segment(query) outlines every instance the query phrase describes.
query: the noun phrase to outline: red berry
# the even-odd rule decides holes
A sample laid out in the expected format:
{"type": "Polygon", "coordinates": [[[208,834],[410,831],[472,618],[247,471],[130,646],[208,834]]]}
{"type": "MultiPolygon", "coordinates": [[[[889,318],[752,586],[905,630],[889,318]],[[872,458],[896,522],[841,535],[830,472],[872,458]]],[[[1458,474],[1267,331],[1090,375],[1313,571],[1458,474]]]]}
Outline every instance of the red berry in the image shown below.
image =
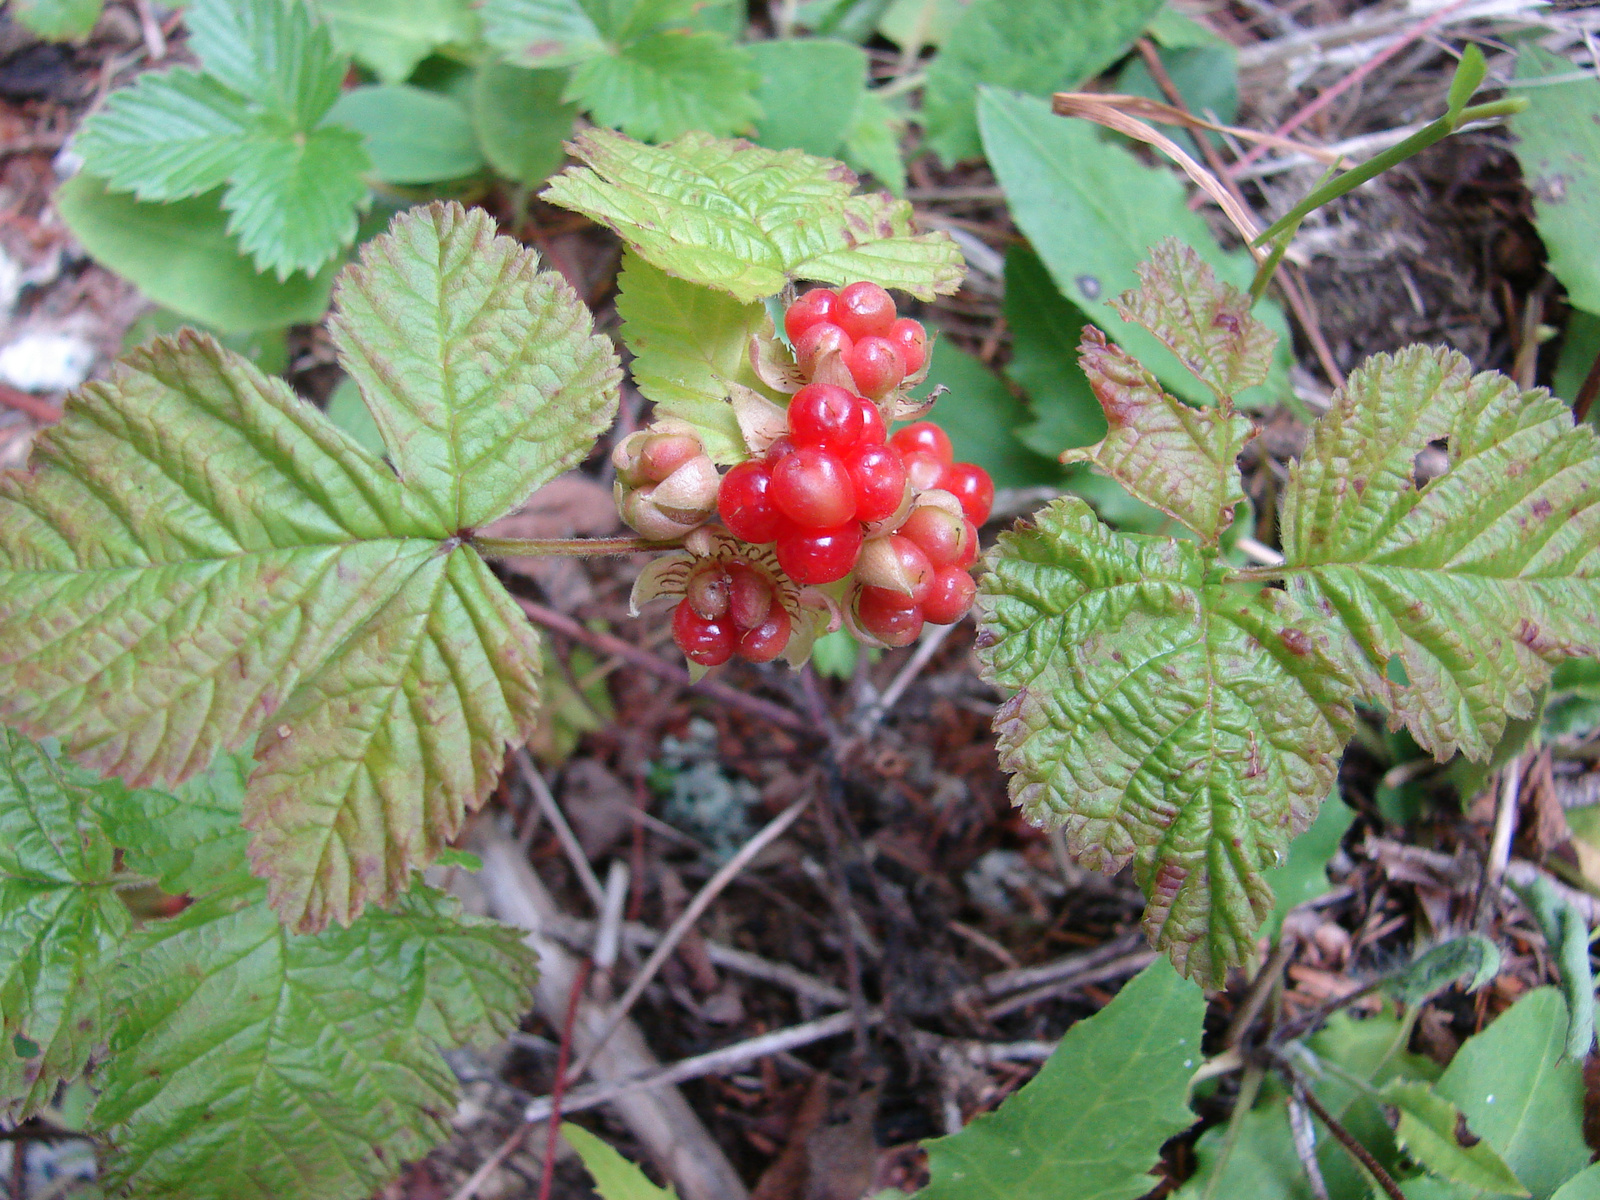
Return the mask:
{"type": "Polygon", "coordinates": [[[674,641],[689,660],[707,667],[723,664],[732,656],[735,646],[735,634],[731,625],[725,621],[705,619],[698,615],[687,599],[680,602],[674,611],[671,624],[674,641]]]}
{"type": "Polygon", "coordinates": [[[886,645],[896,647],[908,645],[920,635],[924,622],[922,611],[917,606],[903,607],[886,602],[894,594],[875,588],[862,588],[857,598],[855,611],[857,622],[863,630],[886,645]]]}
{"type": "Polygon", "coordinates": [[[931,454],[945,464],[953,462],[953,447],[947,434],[937,425],[930,421],[917,421],[898,430],[889,438],[889,444],[905,455],[917,452],[923,452],[931,454]]]}
{"type": "Polygon", "coordinates": [[[835,529],[814,531],[791,529],[779,537],[776,547],[777,558],[782,569],[794,582],[803,586],[829,583],[845,577],[853,567],[862,545],[863,535],[859,524],[851,523],[835,529]]]}
{"type": "Polygon", "coordinates": [[[807,330],[821,322],[836,323],[839,312],[839,297],[833,290],[826,288],[815,288],[801,295],[787,310],[784,317],[785,330],[792,345],[807,330]]]}
{"type": "Polygon", "coordinates": [[[905,361],[896,344],[880,336],[868,336],[856,341],[852,347],[842,353],[842,359],[856,385],[864,395],[875,398],[885,396],[900,384],[906,372],[905,361]]]}
{"type": "Polygon", "coordinates": [[[899,318],[893,323],[887,337],[900,350],[905,363],[906,375],[915,375],[926,365],[928,357],[926,331],[919,322],[910,318],[899,318]]]}
{"type": "Polygon", "coordinates": [[[775,507],[797,525],[808,530],[832,529],[852,520],[856,514],[855,490],[850,474],[840,457],[828,451],[813,447],[800,447],[777,462],[772,470],[770,495],[775,507]]]}
{"type": "Polygon", "coordinates": [[[800,389],[791,399],[788,410],[790,432],[795,446],[814,446],[838,452],[847,449],[861,439],[863,416],[856,397],[843,388],[827,384],[810,383],[800,389]]]}
{"type": "Polygon", "coordinates": [[[994,494],[994,485],[987,472],[972,463],[955,463],[946,467],[936,486],[955,495],[960,501],[967,518],[977,525],[981,525],[988,517],[993,508],[994,494]]]}
{"type": "Polygon", "coordinates": [[[903,454],[903,461],[912,487],[915,491],[920,492],[937,487],[948,465],[936,456],[925,451],[916,451],[903,454]]]}
{"type": "Polygon", "coordinates": [[[855,401],[862,420],[862,432],[859,439],[859,444],[884,445],[887,440],[887,427],[881,411],[876,403],[864,397],[857,396],[855,401]]]}
{"type": "Polygon", "coordinates": [[[771,497],[771,475],[767,464],[752,460],[734,466],[723,478],[719,487],[717,505],[722,521],[735,536],[752,544],[765,544],[775,540],[782,524],[782,516],[773,504],[771,497]]]}
{"type": "Polygon", "coordinates": [[[728,616],[737,630],[744,632],[755,628],[765,621],[774,605],[774,597],[770,580],[744,563],[733,563],[728,568],[729,592],[728,616]]]}
{"type": "Polygon", "coordinates": [[[904,499],[907,482],[906,470],[897,453],[883,445],[859,444],[844,456],[844,461],[853,484],[856,502],[856,518],[864,524],[882,520],[894,514],[904,499]]]}
{"type": "Polygon", "coordinates": [[[749,661],[760,663],[772,661],[785,649],[791,635],[791,623],[787,612],[780,606],[774,605],[767,617],[760,625],[745,632],[738,639],[737,652],[749,661]]]}
{"type": "Polygon", "coordinates": [[[947,625],[958,621],[971,607],[976,591],[976,585],[970,574],[964,569],[952,565],[938,568],[922,606],[923,616],[929,623],[947,625]]]}
{"type": "Polygon", "coordinates": [[[933,566],[940,567],[956,564],[969,565],[976,557],[977,535],[973,524],[962,517],[938,507],[926,505],[915,508],[896,532],[914,542],[925,554],[933,566]]]}
{"type": "Polygon", "coordinates": [[[866,542],[856,564],[856,578],[871,591],[885,591],[893,598],[883,598],[889,606],[908,607],[920,604],[927,593],[934,576],[934,568],[922,550],[908,538],[892,534],[866,542]]]}
{"type": "Polygon", "coordinates": [[[875,283],[863,281],[849,284],[838,293],[837,315],[833,319],[852,339],[889,334],[896,317],[896,304],[887,291],[875,283]]]}
{"type": "Polygon", "coordinates": [[[786,434],[775,439],[764,452],[763,457],[770,468],[780,459],[793,452],[795,444],[792,438],[786,434]]]}
{"type": "Polygon", "coordinates": [[[848,352],[853,346],[853,340],[838,326],[828,322],[819,322],[806,330],[794,342],[794,350],[797,363],[806,375],[814,374],[822,356],[831,351],[836,351],[842,355],[848,352]]]}

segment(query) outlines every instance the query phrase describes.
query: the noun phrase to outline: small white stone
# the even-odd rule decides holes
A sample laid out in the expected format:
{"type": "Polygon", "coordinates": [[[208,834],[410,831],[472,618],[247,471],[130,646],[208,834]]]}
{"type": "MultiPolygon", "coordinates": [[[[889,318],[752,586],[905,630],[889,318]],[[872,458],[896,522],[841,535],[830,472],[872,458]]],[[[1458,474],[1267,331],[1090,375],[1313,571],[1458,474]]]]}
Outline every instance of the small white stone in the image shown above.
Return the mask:
{"type": "Polygon", "coordinates": [[[95,361],[95,348],[82,337],[60,333],[33,332],[23,334],[0,350],[0,382],[26,392],[67,391],[79,386],[87,377],[95,361]]]}

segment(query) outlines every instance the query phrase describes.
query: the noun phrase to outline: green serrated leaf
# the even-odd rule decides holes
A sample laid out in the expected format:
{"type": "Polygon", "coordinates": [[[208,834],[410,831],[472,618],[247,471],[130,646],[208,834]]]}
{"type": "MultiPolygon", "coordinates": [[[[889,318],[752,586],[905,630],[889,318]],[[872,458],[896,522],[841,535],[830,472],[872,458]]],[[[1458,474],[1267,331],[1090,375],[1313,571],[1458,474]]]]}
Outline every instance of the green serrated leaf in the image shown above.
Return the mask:
{"type": "Polygon", "coordinates": [[[924,1200],[973,1200],[1060,1197],[1132,1200],[1148,1192],[1157,1180],[1148,1172],[1158,1159],[1162,1144],[1196,1121],[1186,1102],[1189,1081],[1199,1063],[1205,999],[1199,988],[1179,978],[1168,963],[1159,960],[1127,983],[1110,1004],[1094,1016],[1072,1025],[1036,1077],[993,1113],[981,1115],[959,1133],[928,1143],[930,1185],[918,1194],[924,1200]]]}
{"type": "MultiPolygon", "coordinates": [[[[1138,269],[1157,245],[1172,236],[1193,247],[1222,282],[1246,290],[1254,273],[1253,260],[1244,252],[1223,252],[1199,215],[1188,210],[1184,186],[1174,174],[1151,169],[1126,148],[1107,141],[1091,123],[1054,116],[1047,102],[985,87],[978,105],[986,152],[1010,204],[1015,219],[1047,267],[1059,290],[1158,378],[1175,395],[1195,403],[1211,403],[1211,393],[1158,338],[1139,325],[1119,318],[1109,304],[1113,297],[1137,284],[1138,269]]],[[[1235,398],[1244,408],[1273,403],[1288,390],[1289,340],[1281,312],[1265,302],[1255,312],[1279,338],[1266,388],[1235,398]]]]}
{"type": "Polygon", "coordinates": [[[1255,935],[1273,900],[1261,873],[1279,862],[1291,836],[1310,825],[1317,801],[1327,795],[1351,724],[1350,681],[1325,654],[1324,635],[1295,616],[1282,593],[1251,594],[1207,583],[1207,559],[1198,546],[1162,538],[1118,535],[1100,523],[1082,500],[1067,496],[1037,514],[1035,527],[1005,534],[979,586],[984,677],[1016,693],[997,712],[995,726],[1013,800],[1035,821],[1063,826],[1071,851],[1091,868],[1113,872],[1131,860],[1148,902],[1145,930],[1185,973],[1210,984],[1253,951],[1255,935]]]}
{"type": "Polygon", "coordinates": [[[602,1140],[580,1127],[568,1122],[561,1125],[562,1135],[579,1156],[594,1181],[595,1188],[603,1200],[671,1200],[677,1195],[672,1188],[663,1189],[653,1185],[640,1169],[602,1140]]]}
{"type": "Polygon", "coordinates": [[[98,823],[91,804],[95,780],[45,749],[8,730],[0,729],[0,912],[6,915],[0,923],[0,1117],[15,1123],[51,1101],[60,1082],[79,1076],[104,1038],[115,1013],[105,986],[105,975],[130,924],[127,910],[112,890],[113,848],[98,823]]]}
{"type": "Polygon", "coordinates": [[[753,336],[772,333],[772,321],[761,303],[741,304],[725,293],[673,278],[628,250],[619,276],[617,305],[624,340],[635,357],[631,369],[636,387],[664,414],[689,422],[699,433],[707,453],[718,463],[737,463],[750,456],[729,400],[731,382],[771,396],[750,365],[749,344],[753,336]]]}
{"type": "Polygon", "coordinates": [[[1600,454],[1592,431],[1573,428],[1570,410],[1542,390],[1525,393],[1496,372],[1473,375],[1464,357],[1441,349],[1416,347],[1376,357],[1353,373],[1292,470],[1283,500],[1283,543],[1291,591],[1309,611],[1340,628],[1333,650],[1357,682],[1362,697],[1385,708],[1428,750],[1443,759],[1458,749],[1478,761],[1490,755],[1509,717],[1526,718],[1555,661],[1600,653],[1600,454]],[[1415,456],[1437,439],[1447,441],[1451,468],[1419,489],[1413,478],[1415,456]],[[1397,658],[1403,673],[1387,669],[1397,658]]]}
{"type": "Polygon", "coordinates": [[[1520,47],[1517,58],[1517,79],[1534,85],[1513,92],[1529,101],[1529,108],[1511,117],[1511,127],[1519,140],[1515,148],[1526,183],[1534,198],[1536,226],[1548,253],[1550,270],[1565,287],[1575,307],[1600,313],[1600,265],[1594,252],[1592,233],[1600,217],[1600,79],[1586,77],[1548,85],[1536,85],[1542,77],[1572,76],[1580,70],[1575,63],[1528,42],[1520,47]]]}
{"type": "Polygon", "coordinates": [[[928,144],[946,164],[982,153],[975,105],[977,88],[986,84],[1039,95],[1074,88],[1101,72],[1129,50],[1163,0],[973,0],[950,32],[942,50],[929,69],[923,109],[928,144]]]}
{"type": "Polygon", "coordinates": [[[581,104],[598,124],[620,128],[632,137],[658,141],[674,138],[696,129],[719,135],[746,132],[762,112],[753,92],[760,80],[748,61],[748,52],[717,33],[668,30],[627,44],[577,64],[563,99],[581,104]]]}
{"type": "Polygon", "coordinates": [[[457,179],[480,171],[486,163],[467,109],[452,98],[405,84],[359,86],[343,94],[330,112],[329,121],[358,132],[376,178],[389,184],[416,184],[457,179]]]}
{"type": "Polygon", "coordinates": [[[572,66],[606,52],[606,42],[580,0],[484,0],[479,9],[485,40],[516,64],[527,67],[548,68],[572,66]]]}
{"type": "Polygon", "coordinates": [[[566,72],[531,70],[501,63],[488,63],[477,70],[473,91],[473,121],[484,155],[496,171],[519,183],[540,185],[562,164],[565,154],[563,145],[579,112],[576,107],[560,100],[566,84],[566,72]]]}
{"type": "Polygon", "coordinates": [[[1414,1160],[1438,1177],[1488,1194],[1527,1197],[1531,1195],[1489,1143],[1472,1133],[1459,1109],[1423,1083],[1395,1081],[1382,1090],[1382,1101],[1398,1110],[1396,1140],[1414,1160]]]}
{"type": "Polygon", "coordinates": [[[853,122],[865,93],[868,60],[861,47],[838,39],[784,38],[754,43],[746,50],[761,81],[756,95],[762,114],[755,124],[757,141],[773,149],[799,149],[818,156],[836,154],[853,122]]]}
{"type": "Polygon", "coordinates": [[[399,83],[408,79],[419,63],[439,48],[451,45],[469,46],[479,38],[479,23],[470,0],[315,0],[314,6],[338,48],[372,70],[383,83],[399,83]]]}
{"type": "Polygon", "coordinates": [[[1466,1042],[1435,1086],[1436,1094],[1456,1105],[1472,1130],[1500,1155],[1519,1181],[1534,1197],[1545,1198],[1588,1164],[1591,1155],[1583,1139],[1584,1091],[1581,1064],[1563,1057],[1567,1026],[1566,1008],[1555,989],[1543,988],[1527,993],[1483,1031],[1466,1042]]]}
{"type": "Polygon", "coordinates": [[[1235,506],[1245,499],[1236,456],[1256,434],[1252,421],[1237,412],[1220,408],[1194,409],[1164,392],[1155,377],[1119,348],[1109,345],[1098,329],[1085,327],[1078,359],[1105,413],[1109,427],[1105,438],[1095,445],[1063,453],[1061,462],[1090,462],[1118,481],[1131,495],[1174,518],[1212,546],[1232,523],[1235,506]]]}
{"type": "Polygon", "coordinates": [[[353,927],[304,937],[289,934],[251,888],[247,896],[209,899],[134,935],[117,989],[121,1016],[93,1119],[116,1145],[107,1172],[111,1184],[140,1194],[226,1200],[255,1195],[316,1196],[339,1200],[369,1196],[395,1175],[402,1160],[419,1157],[447,1136],[457,1085],[438,1048],[502,1035],[522,1013],[534,975],[534,957],[515,930],[460,916],[455,902],[425,888],[406,896],[396,912],[369,912],[353,927]]]}
{"type": "Polygon", "coordinates": [[[1034,421],[1017,432],[1021,441],[1037,453],[1056,459],[1063,450],[1088,445],[1104,437],[1108,429],[1104,414],[1077,361],[1076,353],[1086,322],[1082,312],[1061,295],[1038,256],[1021,244],[1006,253],[1004,314],[1013,336],[1013,354],[1005,373],[1026,395],[1034,421]]]}
{"type": "Polygon", "coordinates": [[[111,192],[94,176],[82,173],[62,183],[53,202],[73,233],[98,262],[133,281],[150,299],[226,335],[318,321],[327,309],[335,268],[330,262],[314,276],[296,274],[283,281],[258,272],[227,232],[227,216],[221,211],[219,193],[168,203],[139,202],[126,193],[111,192]]]}
{"type": "Polygon", "coordinates": [[[1149,260],[1137,268],[1141,285],[1112,302],[1120,317],[1149,329],[1222,402],[1229,402],[1241,390],[1266,383],[1278,337],[1251,312],[1252,300],[1246,293],[1217,279],[1214,272],[1195,250],[1172,237],[1153,245],[1149,260]]]}
{"type": "Polygon", "coordinates": [[[906,171],[901,152],[901,140],[907,124],[906,118],[894,107],[875,92],[867,91],[859,99],[854,118],[847,132],[840,156],[855,169],[866,172],[873,176],[895,196],[903,196],[906,182],[906,171]]]}
{"type": "Polygon", "coordinates": [[[101,16],[104,0],[12,0],[10,7],[12,14],[19,23],[38,36],[47,40],[64,41],[81,39],[90,33],[101,16]]]}
{"type": "Polygon", "coordinates": [[[266,725],[244,808],[256,870],[273,878],[272,898],[287,922],[312,931],[403,892],[410,868],[429,862],[491,788],[505,746],[525,740],[535,724],[539,647],[530,626],[463,537],[469,528],[498,516],[583,455],[615,406],[616,360],[569,289],[508,239],[494,239],[488,215],[441,203],[401,216],[348,276],[333,337],[387,440],[393,471],[277,382],[193,333],[134,353],[108,382],[92,385],[69,402],[65,419],[37,442],[30,471],[9,474],[0,489],[1,712],[21,728],[60,734],[80,761],[139,785],[183,780],[266,725]]]}
{"type": "Polygon", "coordinates": [[[692,132],[667,146],[649,147],[599,129],[580,135],[572,148],[588,166],[568,168],[542,193],[546,200],[583,213],[614,230],[647,261],[679,278],[724,290],[746,303],[777,294],[790,281],[808,279],[839,284],[862,278],[926,299],[958,289],[963,274],[962,255],[947,233],[913,234],[911,206],[883,195],[853,195],[856,178],[840,164],[795,151],[776,151],[692,132]]]}
{"type": "Polygon", "coordinates": [[[223,185],[248,151],[244,135],[252,120],[243,99],[213,79],[182,67],[167,72],[142,74],[133,86],[113,92],[103,107],[85,120],[73,142],[89,170],[120,190],[131,191],[142,200],[171,200],[197,195],[223,185]]]}
{"type": "Polygon", "coordinates": [[[339,314],[330,322],[343,366],[361,387],[402,481],[427,503],[438,524],[450,533],[479,527],[515,508],[537,485],[580,463],[614,415],[619,368],[610,341],[592,331],[592,319],[572,288],[555,272],[539,272],[538,256],[495,234],[494,221],[482,210],[437,204],[396,221],[388,237],[364,246],[360,263],[344,275],[334,293],[339,314]]]}
{"type": "Polygon", "coordinates": [[[243,799],[253,764],[247,754],[222,753],[206,772],[168,790],[149,788],[132,789],[113,778],[100,784],[93,802],[111,840],[123,851],[125,868],[150,877],[168,894],[202,896],[224,889],[235,889],[249,881],[245,858],[248,836],[241,824],[243,799]]]}
{"type": "Polygon", "coordinates": [[[249,137],[222,196],[222,206],[230,215],[228,229],[263,270],[273,270],[281,281],[296,271],[313,272],[355,240],[358,227],[357,209],[364,206],[369,193],[362,177],[371,165],[357,131],[329,126],[303,135],[285,135],[275,130],[249,137]]]}
{"type": "Polygon", "coordinates": [[[188,48],[196,55],[205,73],[303,133],[312,130],[338,99],[347,64],[334,48],[326,27],[315,23],[306,5],[274,0],[191,0],[183,14],[189,33],[188,48]]]}

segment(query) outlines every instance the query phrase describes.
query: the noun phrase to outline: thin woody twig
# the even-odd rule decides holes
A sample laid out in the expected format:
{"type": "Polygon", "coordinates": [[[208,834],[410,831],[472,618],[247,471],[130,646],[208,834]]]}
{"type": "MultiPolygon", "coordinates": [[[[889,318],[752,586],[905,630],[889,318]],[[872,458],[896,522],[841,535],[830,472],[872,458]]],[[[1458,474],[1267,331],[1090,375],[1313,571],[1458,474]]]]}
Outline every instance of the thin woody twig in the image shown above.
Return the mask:
{"type": "Polygon", "coordinates": [[[808,806],[811,798],[806,796],[790,805],[756,834],[701,887],[684,911],[668,930],[655,950],[641,967],[626,992],[607,1015],[588,1048],[572,1069],[572,1079],[580,1078],[684,937],[714,899],[764,849],[793,824],[808,806]]]}
{"type": "Polygon", "coordinates": [[[525,749],[519,748],[515,753],[515,761],[524,779],[533,793],[539,808],[555,829],[559,841],[585,892],[597,913],[603,912],[605,907],[605,893],[570,825],[544,780],[525,749]]]}

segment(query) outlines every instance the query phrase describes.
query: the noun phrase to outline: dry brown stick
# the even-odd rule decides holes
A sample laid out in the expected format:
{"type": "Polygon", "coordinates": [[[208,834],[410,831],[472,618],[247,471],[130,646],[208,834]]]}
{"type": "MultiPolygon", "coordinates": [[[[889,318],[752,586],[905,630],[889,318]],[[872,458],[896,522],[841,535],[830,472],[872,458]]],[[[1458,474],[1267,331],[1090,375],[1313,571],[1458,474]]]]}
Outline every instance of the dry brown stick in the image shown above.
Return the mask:
{"type": "Polygon", "coordinates": [[[1292,1076],[1296,1096],[1319,1119],[1332,1135],[1368,1172],[1391,1200],[1406,1200],[1404,1195],[1395,1181],[1383,1167],[1349,1130],[1345,1128],[1321,1102],[1310,1088],[1305,1086],[1298,1078],[1292,1076]]]}
{"type": "Polygon", "coordinates": [[[810,737],[817,736],[817,731],[799,715],[777,704],[737,690],[714,680],[707,679],[692,683],[687,672],[651,653],[612,635],[591,630],[566,615],[533,601],[518,596],[517,601],[531,620],[603,654],[617,656],[658,676],[686,688],[690,688],[729,706],[761,718],[792,732],[810,737]]]}
{"type": "Polygon", "coordinates": [[[556,801],[542,775],[532,761],[525,748],[519,748],[514,754],[515,762],[544,816],[555,829],[557,837],[582,887],[598,914],[605,907],[605,892],[563,812],[556,801]]]}
{"type": "Polygon", "coordinates": [[[810,802],[811,796],[806,796],[790,805],[746,842],[744,846],[701,887],[684,911],[663,936],[660,943],[641,967],[627,990],[611,1009],[592,1037],[591,1043],[570,1072],[572,1079],[580,1078],[601,1051],[655,976],[711,902],[764,849],[798,819],[810,802]]]}

